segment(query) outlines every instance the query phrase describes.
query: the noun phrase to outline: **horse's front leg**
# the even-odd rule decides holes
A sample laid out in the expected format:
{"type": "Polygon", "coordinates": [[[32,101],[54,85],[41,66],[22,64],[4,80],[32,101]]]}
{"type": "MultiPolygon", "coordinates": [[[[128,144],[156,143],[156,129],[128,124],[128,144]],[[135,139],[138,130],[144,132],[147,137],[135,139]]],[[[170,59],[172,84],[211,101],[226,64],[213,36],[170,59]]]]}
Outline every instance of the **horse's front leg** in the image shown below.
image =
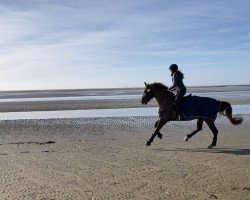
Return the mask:
{"type": "MultiPolygon", "coordinates": [[[[159,132],[155,135],[157,135],[159,139],[163,139],[162,138],[163,135],[158,131],[159,132]]],[[[160,121],[160,119],[156,121],[154,127],[157,128],[158,124],[160,121]]]]}
{"type": "Polygon", "coordinates": [[[146,146],[150,146],[156,136],[157,136],[161,139],[162,138],[162,134],[159,132],[162,127],[167,123],[161,119],[159,119],[157,125],[155,132],[152,134],[151,138],[147,141],[146,146]]]}
{"type": "Polygon", "coordinates": [[[157,127],[159,120],[157,120],[154,125],[154,128],[158,128],[157,127]]]}

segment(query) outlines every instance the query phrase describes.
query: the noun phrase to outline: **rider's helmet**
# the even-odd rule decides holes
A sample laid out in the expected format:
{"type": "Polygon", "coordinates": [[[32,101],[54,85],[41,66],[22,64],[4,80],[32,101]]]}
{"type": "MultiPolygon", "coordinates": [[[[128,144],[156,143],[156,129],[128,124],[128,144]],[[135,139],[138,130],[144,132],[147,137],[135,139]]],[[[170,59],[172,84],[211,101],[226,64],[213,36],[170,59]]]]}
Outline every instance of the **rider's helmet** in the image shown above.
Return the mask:
{"type": "Polygon", "coordinates": [[[171,72],[175,72],[179,69],[178,68],[177,64],[171,64],[169,68],[169,70],[173,71],[171,72]]]}

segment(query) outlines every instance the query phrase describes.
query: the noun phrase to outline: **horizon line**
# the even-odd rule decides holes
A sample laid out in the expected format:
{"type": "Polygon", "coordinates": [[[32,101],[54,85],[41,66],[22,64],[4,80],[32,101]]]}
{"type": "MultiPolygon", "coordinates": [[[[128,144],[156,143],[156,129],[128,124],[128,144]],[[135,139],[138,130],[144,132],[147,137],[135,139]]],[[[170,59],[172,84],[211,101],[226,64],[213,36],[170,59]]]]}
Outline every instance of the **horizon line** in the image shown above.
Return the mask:
{"type": "MultiPolygon", "coordinates": [[[[0,90],[0,92],[23,92],[30,91],[28,92],[37,91],[74,91],[91,90],[103,90],[120,89],[140,89],[144,87],[106,87],[100,88],[96,87],[98,88],[73,88],[55,89],[24,89],[6,90],[0,90]]],[[[218,87],[223,87],[238,86],[242,86],[247,87],[245,86],[250,86],[250,84],[231,84],[227,85],[206,85],[188,86],[185,87],[189,88],[201,88],[218,87]]]]}

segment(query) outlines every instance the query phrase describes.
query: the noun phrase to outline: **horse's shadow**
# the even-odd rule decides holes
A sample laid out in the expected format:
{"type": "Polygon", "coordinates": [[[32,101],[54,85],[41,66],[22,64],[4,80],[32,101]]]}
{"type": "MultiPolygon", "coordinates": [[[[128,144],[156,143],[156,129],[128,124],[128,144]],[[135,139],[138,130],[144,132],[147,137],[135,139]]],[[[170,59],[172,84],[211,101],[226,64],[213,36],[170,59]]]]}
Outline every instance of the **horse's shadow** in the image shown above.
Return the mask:
{"type": "Polygon", "coordinates": [[[250,155],[250,149],[240,149],[222,148],[216,148],[212,149],[200,148],[190,149],[184,148],[168,149],[164,149],[160,148],[162,149],[152,149],[155,151],[159,151],[159,152],[163,151],[170,152],[180,152],[197,153],[213,153],[224,154],[241,155],[250,155]]]}

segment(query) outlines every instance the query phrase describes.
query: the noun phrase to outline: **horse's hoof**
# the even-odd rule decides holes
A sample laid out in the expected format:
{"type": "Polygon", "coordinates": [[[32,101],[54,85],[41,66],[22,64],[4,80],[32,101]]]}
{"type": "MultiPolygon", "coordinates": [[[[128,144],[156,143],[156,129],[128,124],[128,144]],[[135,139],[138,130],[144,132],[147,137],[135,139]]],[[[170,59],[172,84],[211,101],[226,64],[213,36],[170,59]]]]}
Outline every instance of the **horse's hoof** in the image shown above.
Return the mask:
{"type": "Polygon", "coordinates": [[[208,149],[212,149],[213,147],[213,145],[209,145],[208,148],[208,149]]]}
{"type": "Polygon", "coordinates": [[[149,141],[147,141],[146,146],[151,146],[151,142],[149,141]]]}
{"type": "Polygon", "coordinates": [[[157,133],[159,134],[157,135],[159,139],[162,139],[163,135],[161,133],[157,133]]]}
{"type": "Polygon", "coordinates": [[[189,139],[187,135],[184,139],[184,142],[187,142],[189,139]]]}

